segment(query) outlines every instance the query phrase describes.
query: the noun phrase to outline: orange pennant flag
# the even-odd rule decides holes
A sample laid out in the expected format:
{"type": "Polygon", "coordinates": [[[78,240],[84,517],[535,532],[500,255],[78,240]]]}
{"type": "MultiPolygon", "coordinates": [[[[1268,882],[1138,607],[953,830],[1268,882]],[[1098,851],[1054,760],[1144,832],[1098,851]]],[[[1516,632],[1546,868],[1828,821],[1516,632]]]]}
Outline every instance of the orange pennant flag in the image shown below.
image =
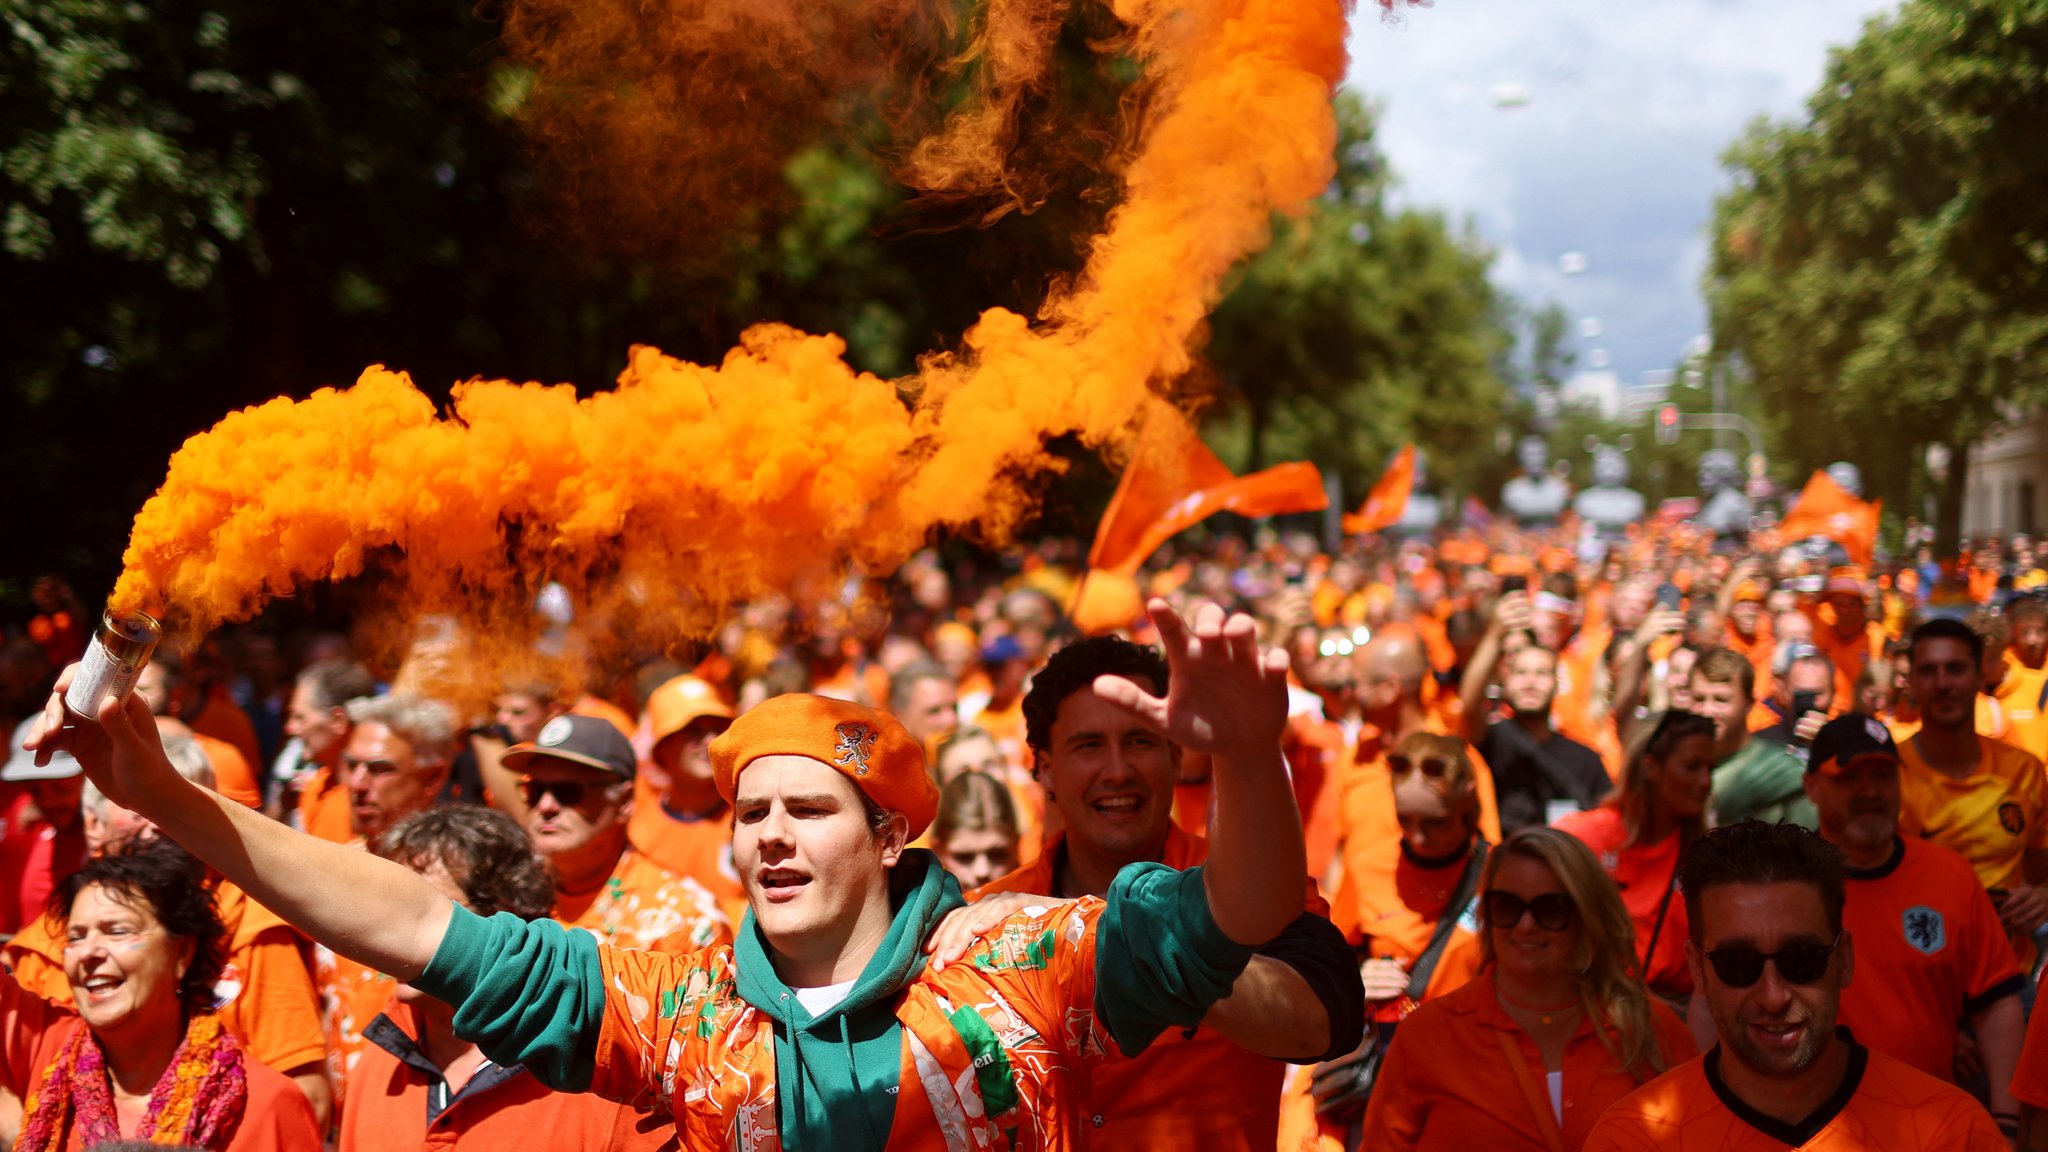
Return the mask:
{"type": "Polygon", "coordinates": [[[1103,517],[1089,557],[1089,568],[1131,575],[1170,537],[1222,510],[1253,518],[1324,509],[1329,504],[1319,471],[1312,463],[1286,463],[1243,477],[1235,476],[1211,451],[1183,415],[1163,403],[1152,410],[1140,432],[1139,445],[1103,517]]]}
{"type": "Polygon", "coordinates": [[[1354,535],[1381,531],[1400,522],[1413,487],[1414,477],[1415,445],[1410,442],[1398,452],[1373,487],[1358,512],[1344,514],[1341,527],[1345,533],[1354,535]]]}
{"type": "Polygon", "coordinates": [[[1794,506],[1779,527],[1779,539],[1788,543],[1814,536],[1826,537],[1841,544],[1855,564],[1867,568],[1871,564],[1880,520],[1882,501],[1867,502],[1854,497],[1823,471],[1815,471],[1794,506]]]}

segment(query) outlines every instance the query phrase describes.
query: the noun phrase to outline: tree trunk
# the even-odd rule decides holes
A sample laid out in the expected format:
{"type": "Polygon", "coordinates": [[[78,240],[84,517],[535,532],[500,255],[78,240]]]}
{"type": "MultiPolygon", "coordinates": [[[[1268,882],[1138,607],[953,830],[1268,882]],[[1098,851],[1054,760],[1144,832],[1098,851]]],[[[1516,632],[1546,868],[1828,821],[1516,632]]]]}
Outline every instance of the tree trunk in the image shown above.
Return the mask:
{"type": "Polygon", "coordinates": [[[1936,556],[1945,558],[1958,555],[1960,551],[1965,496],[1968,489],[1971,447],[1968,441],[1948,445],[1950,453],[1945,479],[1938,496],[1935,547],[1936,556]]]}
{"type": "Polygon", "coordinates": [[[1249,390],[1245,391],[1248,413],[1248,443],[1246,474],[1265,468],[1267,427],[1269,421],[1268,402],[1264,397],[1249,390]]]}

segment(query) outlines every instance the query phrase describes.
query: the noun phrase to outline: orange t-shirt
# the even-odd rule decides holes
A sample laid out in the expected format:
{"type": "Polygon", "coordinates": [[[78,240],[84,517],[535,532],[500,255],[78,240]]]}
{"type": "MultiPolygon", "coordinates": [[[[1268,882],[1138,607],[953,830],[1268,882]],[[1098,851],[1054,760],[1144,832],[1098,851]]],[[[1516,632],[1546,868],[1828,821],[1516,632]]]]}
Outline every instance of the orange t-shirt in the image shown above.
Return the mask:
{"type": "MultiPolygon", "coordinates": [[[[228,935],[226,964],[214,987],[222,1022],[249,1057],[285,1074],[323,1062],[324,1042],[315,991],[294,929],[231,882],[223,881],[215,892],[215,904],[228,935]]],[[[75,1002],[63,964],[64,926],[53,918],[39,916],[5,945],[6,959],[24,990],[68,1008],[75,1002]]]]}
{"type": "MultiPolygon", "coordinates": [[[[1465,986],[1418,1009],[1401,1026],[1384,1062],[1366,1114],[1362,1147],[1454,1152],[1472,1149],[1541,1151],[1550,1147],[1542,1133],[1545,1127],[1557,1131],[1566,1150],[1582,1148],[1593,1125],[1608,1107],[1640,1087],[1606,1047],[1591,1020],[1583,1016],[1563,1052],[1561,1107],[1554,1113],[1546,1088],[1543,1057],[1532,1039],[1501,1009],[1490,969],[1465,986]],[[1501,1037],[1510,1039],[1523,1066],[1518,1070],[1510,1062],[1501,1037]],[[1533,1110],[1525,1080],[1544,1110],[1533,1110]]],[[[1688,1028],[1669,1007],[1651,997],[1649,1008],[1661,1068],[1669,1068],[1694,1057],[1697,1048],[1688,1028]]],[[[1658,1074],[1656,1068],[1645,1070],[1645,1080],[1658,1074]]]]}
{"type": "Polygon", "coordinates": [[[253,724],[247,715],[235,702],[225,687],[216,684],[208,693],[204,707],[188,722],[188,726],[197,734],[233,745],[241,757],[244,770],[263,761],[253,724]]]}
{"type": "Polygon", "coordinates": [[[319,767],[298,796],[298,807],[302,829],[309,834],[329,842],[345,844],[355,838],[350,793],[329,767],[319,767]]]}
{"type": "Polygon", "coordinates": [[[2024,981],[1996,911],[1969,864],[1951,850],[1922,840],[1900,838],[1891,862],[1869,872],[1850,871],[1843,925],[1853,941],[1858,977],[1841,993],[1839,1018],[1864,1043],[1939,1079],[1952,1081],[1958,1020],[1997,999],[2020,992],[2024,981]]]}
{"type": "Polygon", "coordinates": [[[262,807],[262,790],[248,761],[235,744],[198,732],[195,728],[193,738],[207,757],[215,777],[215,791],[251,809],[262,807]]]}
{"type": "Polygon", "coordinates": [[[2048,1109],[2048,1011],[2035,1011],[2028,1022],[2023,1049],[2015,1070],[2010,1087],[2013,1096],[2022,1103],[2040,1109],[2048,1109]]]}
{"type": "MultiPolygon", "coordinates": [[[[27,992],[10,976],[0,972],[0,1086],[25,1102],[76,1032],[86,1026],[74,1012],[27,992]]],[[[322,1152],[322,1138],[311,1106],[296,1084],[261,1062],[244,1059],[247,1094],[242,1117],[223,1152],[322,1152]]],[[[66,1152],[85,1152],[87,1147],[75,1125],[70,1125],[62,1135],[60,1147],[66,1152]]]]}
{"type": "Polygon", "coordinates": [[[657,803],[636,807],[628,823],[628,838],[631,846],[659,868],[694,881],[710,892],[730,925],[738,925],[747,902],[732,857],[730,820],[723,809],[719,816],[695,820],[679,819],[669,814],[657,803]]]}
{"type": "Polygon", "coordinates": [[[1716,1067],[1719,1049],[1668,1073],[1609,1108],[1584,1144],[1584,1152],[1778,1152],[1791,1147],[1817,1152],[2008,1152],[2011,1146],[1982,1105],[1964,1092],[1883,1054],[1857,1045],[1852,1052],[1844,1094],[1802,1125],[1784,1125],[1746,1107],[1721,1083],[1716,1067]]]}
{"type": "Polygon", "coordinates": [[[711,893],[696,881],[663,868],[629,846],[622,854],[609,879],[590,892],[566,897],[558,892],[554,919],[561,924],[586,930],[599,940],[622,948],[649,949],[681,954],[732,941],[732,929],[711,893]]]}
{"type": "Polygon", "coordinates": [[[1862,632],[1844,638],[1839,636],[1832,624],[1819,619],[1817,613],[1808,613],[1814,616],[1813,643],[1829,660],[1835,669],[1834,698],[1837,711],[1850,707],[1856,699],[1856,685],[1868,661],[1882,659],[1887,637],[1881,625],[1875,622],[1867,622],[1862,632]]]}
{"type": "Polygon", "coordinates": [[[1339,832],[1337,776],[1347,745],[1342,725],[1307,713],[1291,717],[1283,734],[1283,747],[1302,820],[1308,874],[1322,879],[1328,876],[1336,856],[1339,832]]]}
{"type": "MultiPolygon", "coordinates": [[[[1203,1027],[1190,1035],[1169,1030],[1136,1057],[1106,1062],[1094,1070],[1092,1099],[1097,1118],[1090,1132],[1090,1146],[1107,1149],[1236,1149],[1266,1152],[1274,1147],[1282,1080],[1287,1065],[1245,1050],[1212,1030],[1203,1027]]],[[[971,901],[1002,891],[1053,896],[1060,839],[1056,837],[1041,856],[970,894],[971,901]]],[[[1160,862],[1181,871],[1206,861],[1208,842],[1171,825],[1160,862]]],[[[1310,880],[1308,910],[1322,915],[1328,912],[1310,880]]]]}
{"type": "Polygon", "coordinates": [[[1690,929],[1683,896],[1676,891],[1674,874],[1680,857],[1680,835],[1676,830],[1654,844],[1625,845],[1627,831],[1619,810],[1605,806],[1593,810],[1567,814],[1554,825],[1585,843],[1618,886],[1635,927],[1637,952],[1651,990],[1673,997],[1690,993],[1694,987],[1683,953],[1690,929]],[[1666,908],[1661,931],[1657,926],[1660,907],[1666,908]]]}
{"type": "Polygon", "coordinates": [[[665,1119],[649,1118],[643,1126],[635,1110],[588,1094],[551,1091],[524,1069],[510,1070],[492,1064],[473,1075],[430,1125],[426,1119],[430,1077],[375,1041],[381,1036],[402,1047],[417,1042],[420,1020],[415,1010],[392,999],[369,1027],[371,1038],[351,1074],[347,1092],[352,1104],[343,1112],[338,1152],[453,1152],[464,1149],[493,1152],[651,1152],[664,1146],[674,1127],[665,1119]]]}
{"type": "Polygon", "coordinates": [[[568,709],[571,714],[607,720],[630,740],[636,735],[636,726],[632,717],[614,705],[598,697],[584,694],[568,709]]]}

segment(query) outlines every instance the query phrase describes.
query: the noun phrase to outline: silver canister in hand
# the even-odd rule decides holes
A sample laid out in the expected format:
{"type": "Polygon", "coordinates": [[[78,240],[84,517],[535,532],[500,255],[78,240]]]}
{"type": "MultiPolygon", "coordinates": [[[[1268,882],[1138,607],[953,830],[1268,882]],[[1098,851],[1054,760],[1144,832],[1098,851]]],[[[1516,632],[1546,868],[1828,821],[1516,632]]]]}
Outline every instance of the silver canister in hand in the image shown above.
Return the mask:
{"type": "Polygon", "coordinates": [[[77,715],[96,720],[100,704],[109,697],[123,698],[131,691],[161,637],[161,626],[154,618],[139,612],[118,614],[108,611],[81,661],[65,695],[66,706],[77,715]]]}

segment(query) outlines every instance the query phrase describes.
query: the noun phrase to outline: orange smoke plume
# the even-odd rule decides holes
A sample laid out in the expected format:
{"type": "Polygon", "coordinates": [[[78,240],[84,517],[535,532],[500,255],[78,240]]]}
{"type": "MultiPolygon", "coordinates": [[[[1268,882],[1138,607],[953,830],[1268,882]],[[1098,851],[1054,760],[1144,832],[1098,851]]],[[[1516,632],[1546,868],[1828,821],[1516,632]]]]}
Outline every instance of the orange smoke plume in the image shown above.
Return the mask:
{"type": "Polygon", "coordinates": [[[700,630],[733,602],[852,564],[871,572],[892,569],[936,531],[968,528],[1000,541],[1031,511],[1027,481],[1056,465],[1043,442],[1066,433],[1098,446],[1122,440],[1155,390],[1185,373],[1228,269],[1266,241],[1272,211],[1301,212],[1330,180],[1336,131],[1330,96],[1344,69],[1345,10],[1338,0],[1118,0],[1154,93],[1115,209],[1080,275],[1051,294],[1035,320],[1000,308],[985,312],[955,350],[927,356],[916,378],[896,383],[850,369],[839,338],[759,325],[718,366],[694,366],[636,347],[615,391],[579,398],[571,387],[478,380],[459,385],[443,415],[399,373],[372,367],[351,387],[240,411],[184,444],[163,486],[138,515],[114,599],[119,608],[168,608],[184,631],[201,632],[314,582],[389,570],[409,613],[523,606],[540,580],[558,580],[584,604],[610,605],[655,633],[700,630]]]}

